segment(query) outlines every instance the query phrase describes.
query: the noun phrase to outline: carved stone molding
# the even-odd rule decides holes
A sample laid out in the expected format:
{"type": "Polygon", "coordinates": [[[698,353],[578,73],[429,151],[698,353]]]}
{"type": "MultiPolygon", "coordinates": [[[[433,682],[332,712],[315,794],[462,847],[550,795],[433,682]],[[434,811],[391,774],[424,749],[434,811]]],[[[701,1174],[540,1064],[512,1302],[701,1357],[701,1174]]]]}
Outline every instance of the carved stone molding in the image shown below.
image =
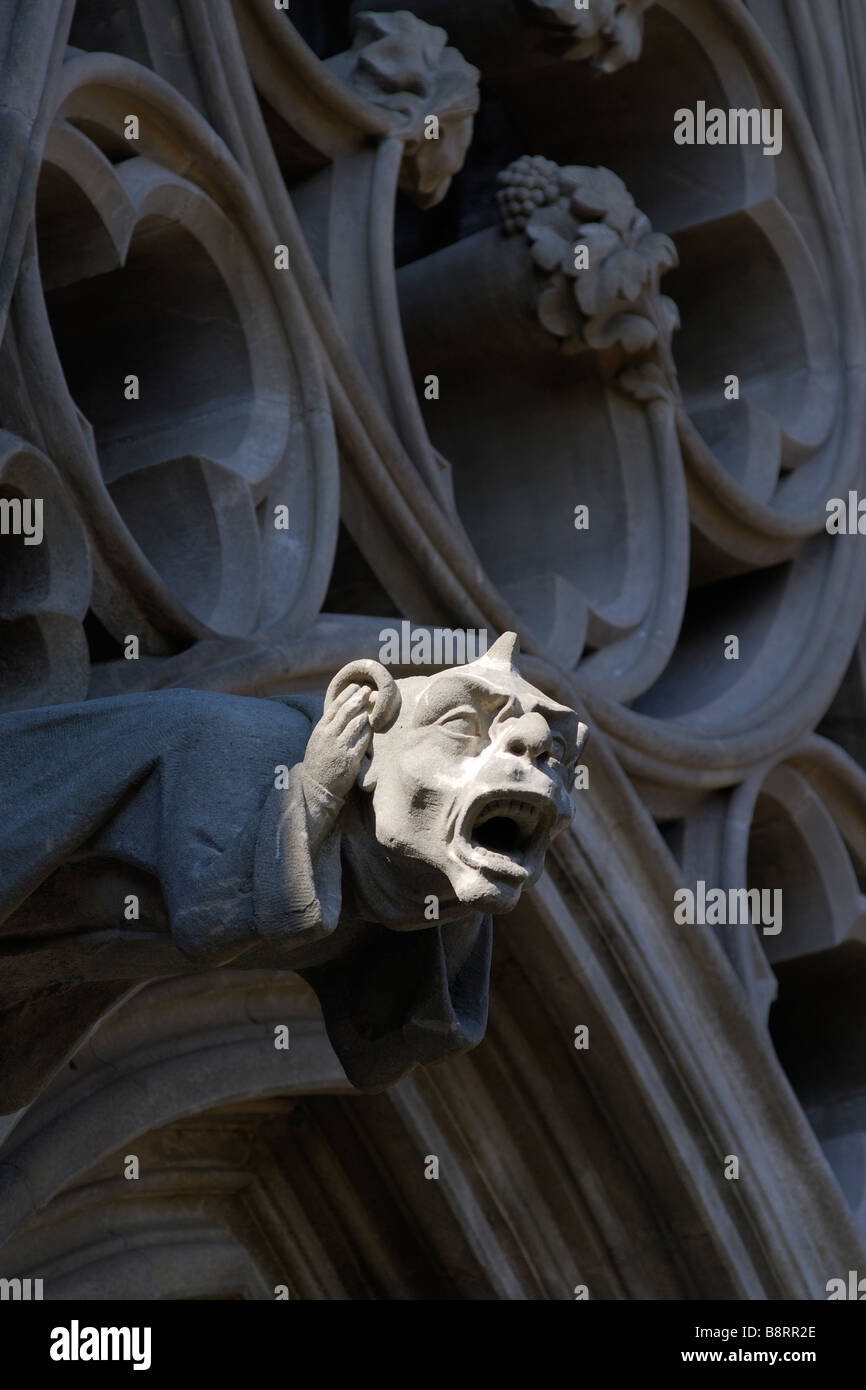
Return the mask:
{"type": "Polygon", "coordinates": [[[0,499],[14,521],[17,508],[29,508],[23,515],[26,530],[3,536],[0,572],[0,641],[4,650],[0,707],[7,709],[79,699],[86,694],[89,676],[89,658],[82,623],[91,596],[91,561],[85,532],[72,500],[50,461],[23,441],[0,430],[0,499]]]}
{"type": "Polygon", "coordinates": [[[264,627],[305,625],[304,605],[316,607],[328,575],[315,551],[334,542],[333,439],[317,401],[316,357],[298,358],[304,328],[287,329],[289,281],[275,270],[275,237],[230,157],[191,108],[148,71],[108,55],[80,55],[67,61],[45,147],[33,227],[21,270],[7,349],[22,402],[51,382],[52,406],[36,423],[20,405],[16,426],[35,435],[54,458],[84,513],[94,548],[94,612],[118,643],[132,633],[146,650],[164,653],[208,634],[243,635],[264,627]],[[128,107],[137,110],[141,136],[130,151],[122,135],[128,107]],[[276,530],[273,512],[280,503],[295,511],[293,532],[276,530]],[[60,229],[73,214],[78,228],[73,242],[60,229]],[[89,322],[100,322],[99,339],[88,336],[89,322]],[[228,393],[219,380],[224,371],[233,381],[228,393]]]}

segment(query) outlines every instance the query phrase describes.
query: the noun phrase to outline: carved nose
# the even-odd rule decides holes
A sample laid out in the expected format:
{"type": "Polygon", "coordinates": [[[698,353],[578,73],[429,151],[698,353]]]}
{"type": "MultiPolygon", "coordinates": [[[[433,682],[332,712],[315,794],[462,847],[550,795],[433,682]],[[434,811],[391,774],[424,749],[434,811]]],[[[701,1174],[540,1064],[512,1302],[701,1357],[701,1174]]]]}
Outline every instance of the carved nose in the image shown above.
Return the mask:
{"type": "Polygon", "coordinates": [[[506,735],[504,746],[507,751],[517,757],[528,757],[535,759],[548,749],[550,744],[550,729],[545,719],[539,713],[530,713],[516,720],[506,735]]]}

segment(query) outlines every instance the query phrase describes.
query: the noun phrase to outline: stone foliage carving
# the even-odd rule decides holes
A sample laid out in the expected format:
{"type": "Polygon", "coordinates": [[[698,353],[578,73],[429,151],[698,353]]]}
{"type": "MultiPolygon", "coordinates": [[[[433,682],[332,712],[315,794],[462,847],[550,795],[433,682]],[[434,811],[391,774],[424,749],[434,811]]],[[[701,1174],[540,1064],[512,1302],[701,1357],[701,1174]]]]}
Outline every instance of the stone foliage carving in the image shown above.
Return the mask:
{"type": "Polygon", "coordinates": [[[570,41],[563,57],[578,61],[588,61],[601,72],[613,73],[626,64],[636,61],[640,55],[643,37],[643,15],[655,0],[593,0],[583,9],[577,8],[572,0],[529,0],[530,11],[541,23],[570,41]]]}
{"type": "MultiPolygon", "coordinates": [[[[430,24],[444,27],[453,45],[495,78],[508,70],[523,72],[567,60],[601,74],[612,74],[641,58],[645,17],[655,0],[591,0],[579,7],[574,0],[476,0],[472,7],[463,0],[416,0],[413,13],[430,24]]],[[[387,12],[406,11],[405,0],[385,0],[376,8],[387,12]]],[[[367,8],[362,0],[353,0],[353,15],[367,8]]]]}
{"type": "Polygon", "coordinates": [[[352,49],[354,63],[348,79],[355,90],[372,102],[400,114],[402,122],[395,132],[405,145],[399,184],[422,209],[432,207],[445,197],[454,174],[461,168],[472,137],[474,115],[479,105],[478,88],[479,72],[448,44],[445,31],[422,22],[406,10],[391,14],[359,13],[352,49]],[[424,127],[431,115],[438,121],[435,133],[424,127]]]}
{"type": "Polygon", "coordinates": [[[659,276],[679,263],[672,239],[654,232],[648,218],[638,211],[622,180],[608,170],[568,166],[561,168],[544,158],[520,158],[500,174],[498,200],[506,233],[523,231],[531,245],[533,261],[547,274],[549,283],[538,299],[537,312],[540,323],[561,341],[564,353],[574,353],[587,346],[600,352],[618,345],[629,359],[644,363],[641,373],[632,368],[620,380],[640,395],[639,381],[676,393],[676,372],[671,349],[672,334],[680,322],[674,301],[659,293],[659,276]],[[581,266],[579,258],[585,251],[587,265],[581,266]]]}

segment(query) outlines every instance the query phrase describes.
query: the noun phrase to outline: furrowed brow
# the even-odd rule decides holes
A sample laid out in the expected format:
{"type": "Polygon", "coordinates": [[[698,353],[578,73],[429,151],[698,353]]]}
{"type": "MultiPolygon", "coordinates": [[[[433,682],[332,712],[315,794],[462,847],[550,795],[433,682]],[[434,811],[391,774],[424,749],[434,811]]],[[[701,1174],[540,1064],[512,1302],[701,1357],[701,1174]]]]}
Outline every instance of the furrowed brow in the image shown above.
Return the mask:
{"type": "Polygon", "coordinates": [[[504,705],[507,698],[505,694],[491,690],[489,686],[466,677],[454,677],[433,678],[422,694],[418,703],[418,722],[422,724],[432,723],[450,710],[468,705],[489,716],[504,705]]]}

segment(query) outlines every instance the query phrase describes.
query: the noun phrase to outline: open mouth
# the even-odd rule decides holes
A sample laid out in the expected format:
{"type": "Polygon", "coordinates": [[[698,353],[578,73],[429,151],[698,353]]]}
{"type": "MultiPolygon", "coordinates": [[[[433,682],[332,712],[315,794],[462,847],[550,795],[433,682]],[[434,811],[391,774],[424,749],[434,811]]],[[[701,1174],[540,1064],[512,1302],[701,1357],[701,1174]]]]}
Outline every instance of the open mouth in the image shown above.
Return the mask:
{"type": "Polygon", "coordinates": [[[455,849],[459,859],[473,867],[510,877],[524,878],[530,873],[530,864],[544,848],[553,818],[553,810],[548,799],[541,796],[523,795],[519,797],[492,796],[477,801],[467,812],[455,840],[455,849]]]}

